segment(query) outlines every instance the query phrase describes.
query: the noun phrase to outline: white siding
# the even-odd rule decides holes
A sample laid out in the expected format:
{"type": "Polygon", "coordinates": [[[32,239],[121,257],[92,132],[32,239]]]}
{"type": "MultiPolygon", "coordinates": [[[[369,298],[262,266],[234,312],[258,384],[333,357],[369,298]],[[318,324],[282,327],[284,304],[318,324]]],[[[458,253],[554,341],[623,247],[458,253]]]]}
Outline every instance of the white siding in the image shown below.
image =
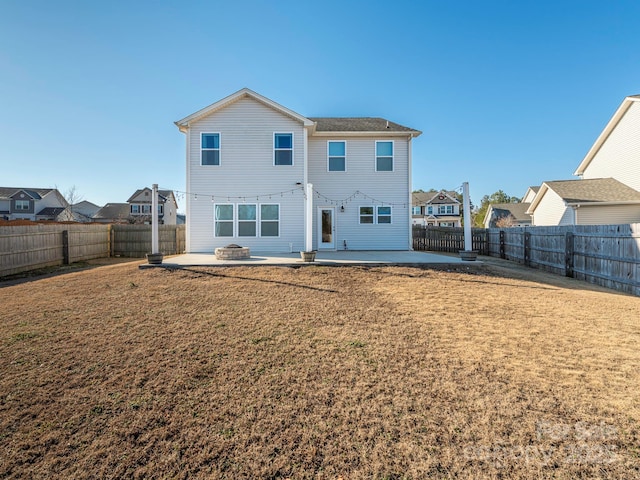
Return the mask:
{"type": "Polygon", "coordinates": [[[409,250],[409,233],[411,213],[408,202],[409,194],[409,152],[407,137],[382,138],[370,137],[341,137],[328,138],[310,137],[309,142],[309,181],[313,184],[316,191],[334,201],[333,204],[325,199],[314,197],[313,213],[314,217],[313,244],[317,249],[317,207],[336,206],[336,249],[343,250],[345,241],[349,250],[409,250]],[[392,204],[392,224],[359,225],[359,206],[375,206],[392,204]],[[375,172],[375,144],[376,140],[394,140],[394,172],[375,172]],[[327,143],[331,140],[346,140],[346,172],[327,172],[327,143]],[[345,211],[341,212],[342,200],[352,196],[357,190],[381,202],[375,202],[359,194],[344,205],[345,211]]]}
{"type": "Polygon", "coordinates": [[[613,205],[609,206],[582,206],[577,209],[577,224],[582,225],[600,225],[623,224],[636,223],[640,222],[640,205],[613,205]]]}
{"type": "Polygon", "coordinates": [[[640,190],[640,102],[633,102],[628,110],[596,154],[584,172],[583,179],[612,177],[636,190],[640,190]]]}
{"type": "Polygon", "coordinates": [[[243,98],[206,117],[193,123],[187,135],[189,157],[188,161],[187,190],[191,195],[187,204],[188,252],[212,252],[217,247],[236,242],[257,252],[288,252],[290,242],[294,251],[304,250],[304,199],[302,185],[298,186],[295,182],[303,182],[304,169],[303,138],[306,134],[301,123],[251,98],[243,98]],[[213,203],[243,203],[242,199],[231,199],[227,202],[227,197],[245,197],[244,203],[269,203],[280,204],[280,236],[276,238],[270,237],[230,237],[214,238],[213,203]],[[273,166],[273,136],[274,132],[283,133],[293,132],[294,138],[294,166],[273,166]],[[200,141],[202,132],[220,132],[220,166],[200,166],[200,141]],[[295,193],[279,194],[297,188],[295,193]],[[262,195],[276,194],[270,199],[262,195]],[[256,200],[258,194],[261,198],[256,200]]]}
{"type": "Polygon", "coordinates": [[[553,191],[549,189],[544,195],[536,208],[532,217],[533,225],[538,226],[572,225],[574,221],[573,214],[573,209],[567,206],[563,199],[553,191]]]}

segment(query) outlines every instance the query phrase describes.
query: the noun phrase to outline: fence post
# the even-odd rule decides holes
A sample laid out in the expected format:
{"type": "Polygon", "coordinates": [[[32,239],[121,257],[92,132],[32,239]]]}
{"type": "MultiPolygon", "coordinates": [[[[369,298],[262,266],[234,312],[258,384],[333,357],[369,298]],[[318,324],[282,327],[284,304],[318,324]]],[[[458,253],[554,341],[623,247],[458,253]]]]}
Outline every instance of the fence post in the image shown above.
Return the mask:
{"type": "Polygon", "coordinates": [[[574,276],[574,234],[571,232],[566,232],[565,237],[565,276],[573,278],[574,276]]]}
{"type": "Polygon", "coordinates": [[[62,233],[62,243],[63,265],[69,265],[69,241],[68,230],[63,230],[62,233]]]}
{"type": "Polygon", "coordinates": [[[500,230],[499,235],[499,242],[500,242],[499,246],[500,258],[502,259],[506,259],[505,240],[505,234],[504,230],[500,230]]]}
{"type": "Polygon", "coordinates": [[[531,233],[529,232],[525,232],[524,235],[524,262],[525,266],[530,266],[531,259],[530,255],[531,245],[530,246],[531,233]]]}
{"type": "Polygon", "coordinates": [[[109,252],[109,256],[112,257],[115,255],[115,230],[111,224],[109,226],[109,241],[110,245],[109,252]]]}

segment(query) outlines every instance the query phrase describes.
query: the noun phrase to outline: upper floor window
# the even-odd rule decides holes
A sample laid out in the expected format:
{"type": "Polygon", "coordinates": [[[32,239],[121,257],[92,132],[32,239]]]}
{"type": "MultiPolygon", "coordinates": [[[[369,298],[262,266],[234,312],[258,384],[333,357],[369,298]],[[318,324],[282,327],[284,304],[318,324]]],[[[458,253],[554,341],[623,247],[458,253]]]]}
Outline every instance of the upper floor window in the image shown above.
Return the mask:
{"type": "Polygon", "coordinates": [[[220,133],[201,133],[201,165],[211,165],[216,166],[220,165],[220,133]]]}
{"type": "Polygon", "coordinates": [[[438,214],[452,214],[454,213],[454,209],[453,205],[440,205],[438,208],[438,214]]]}
{"type": "Polygon", "coordinates": [[[376,141],[376,171],[393,171],[393,141],[376,141]]]}
{"type": "Polygon", "coordinates": [[[274,165],[293,165],[293,133],[274,133],[274,165]]]}
{"type": "Polygon", "coordinates": [[[412,209],[412,215],[420,215],[421,213],[421,207],[419,206],[413,206],[412,209]]]}
{"type": "Polygon", "coordinates": [[[328,171],[346,171],[346,142],[342,141],[328,141],[328,171]]]}
{"type": "Polygon", "coordinates": [[[25,211],[30,209],[30,201],[28,200],[16,200],[15,203],[15,210],[25,210],[25,211]]]}
{"type": "Polygon", "coordinates": [[[427,214],[429,214],[429,215],[433,214],[433,206],[428,206],[427,209],[427,214]]]}

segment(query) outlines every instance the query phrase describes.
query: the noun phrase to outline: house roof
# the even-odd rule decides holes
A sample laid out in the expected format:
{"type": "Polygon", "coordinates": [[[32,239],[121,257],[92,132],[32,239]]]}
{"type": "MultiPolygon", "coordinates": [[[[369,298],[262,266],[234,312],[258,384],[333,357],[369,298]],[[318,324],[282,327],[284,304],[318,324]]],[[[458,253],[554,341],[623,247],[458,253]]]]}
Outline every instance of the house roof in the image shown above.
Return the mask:
{"type": "Polygon", "coordinates": [[[518,223],[531,222],[531,215],[526,213],[531,204],[527,202],[520,202],[517,203],[490,204],[485,216],[484,222],[485,224],[492,214],[494,219],[512,216],[518,223]]]}
{"type": "Polygon", "coordinates": [[[183,132],[187,131],[191,123],[211,114],[243,98],[251,98],[302,123],[306,126],[310,127],[314,125],[312,121],[305,117],[267,98],[247,88],[244,88],[174,123],[183,132]]]}
{"type": "Polygon", "coordinates": [[[130,212],[130,205],[127,203],[108,203],[95,213],[92,218],[97,219],[114,219],[125,218],[129,216],[130,212]]]}
{"type": "Polygon", "coordinates": [[[634,102],[640,101],[640,95],[633,95],[625,98],[588,152],[574,173],[574,175],[583,175],[585,171],[600,149],[634,102]]]}
{"type": "Polygon", "coordinates": [[[36,214],[36,216],[45,216],[56,217],[65,210],[65,207],[45,207],[36,214]]]}
{"type": "MultiPolygon", "coordinates": [[[[159,201],[160,200],[166,201],[169,197],[170,197],[174,196],[172,190],[158,190],[159,201]]],[[[136,191],[127,201],[128,203],[132,202],[135,198],[146,190],[150,192],[151,192],[151,188],[146,187],[145,188],[136,190],[136,191]]]]}
{"type": "Polygon", "coordinates": [[[405,134],[409,134],[416,137],[423,133],[379,117],[309,117],[310,120],[316,123],[315,134],[321,134],[326,132],[337,133],[364,133],[405,134]]]}
{"type": "Polygon", "coordinates": [[[48,189],[35,188],[31,188],[9,187],[0,187],[0,199],[10,199],[14,194],[18,192],[23,191],[28,194],[35,199],[40,199],[55,189],[47,188],[48,189]]]}
{"type": "Polygon", "coordinates": [[[324,136],[340,133],[344,135],[368,133],[375,133],[380,136],[407,135],[414,137],[419,136],[422,132],[394,123],[382,118],[370,117],[347,117],[343,118],[333,117],[321,117],[307,118],[247,88],[244,88],[180,120],[174,122],[182,132],[186,132],[191,123],[211,114],[244,98],[251,98],[301,123],[317,135],[324,136]]]}
{"type": "Polygon", "coordinates": [[[432,191],[428,192],[412,192],[412,205],[414,206],[430,204],[444,204],[461,203],[456,197],[456,191],[449,191],[441,190],[443,191],[435,192],[432,191]],[[444,197],[442,199],[439,197],[444,197]]]}
{"type": "Polygon", "coordinates": [[[597,179],[586,179],[574,180],[552,181],[544,182],[538,194],[535,198],[528,210],[528,213],[532,213],[548,190],[552,190],[557,194],[569,205],[596,204],[622,204],[629,203],[631,204],[640,203],[640,192],[612,178],[599,178],[597,179]]]}

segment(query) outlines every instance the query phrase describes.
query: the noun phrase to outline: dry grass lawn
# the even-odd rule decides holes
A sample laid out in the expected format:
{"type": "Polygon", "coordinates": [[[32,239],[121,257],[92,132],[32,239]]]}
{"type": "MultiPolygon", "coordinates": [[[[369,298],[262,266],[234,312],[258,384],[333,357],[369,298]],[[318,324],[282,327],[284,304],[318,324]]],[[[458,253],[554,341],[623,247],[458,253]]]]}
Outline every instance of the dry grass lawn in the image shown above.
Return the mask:
{"type": "Polygon", "coordinates": [[[14,283],[0,282],[0,478],[317,478],[321,479],[480,478],[640,478],[640,299],[542,273],[495,265],[473,272],[397,267],[260,267],[139,270],[134,262],[14,283]]]}

